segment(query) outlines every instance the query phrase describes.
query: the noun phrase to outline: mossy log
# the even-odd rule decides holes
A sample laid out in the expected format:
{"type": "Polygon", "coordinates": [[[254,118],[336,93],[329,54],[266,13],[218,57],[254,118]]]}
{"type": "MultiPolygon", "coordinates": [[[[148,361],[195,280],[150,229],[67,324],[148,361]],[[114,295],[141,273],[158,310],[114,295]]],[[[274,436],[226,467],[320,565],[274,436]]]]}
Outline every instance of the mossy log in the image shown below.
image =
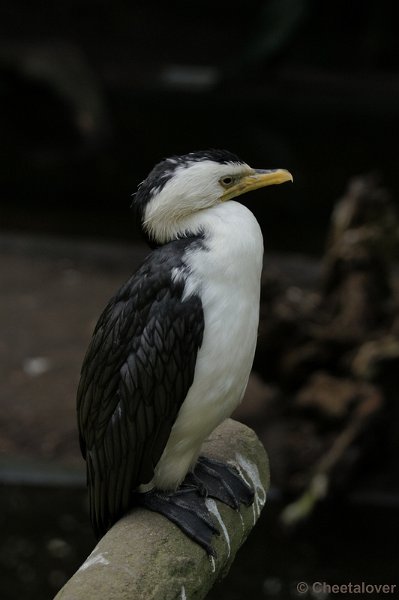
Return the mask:
{"type": "Polygon", "coordinates": [[[189,539],[173,524],[161,515],[142,508],[134,508],[104,536],[81,567],[56,596],[56,600],[181,600],[199,600],[204,598],[215,582],[226,575],[238,550],[254,526],[265,503],[269,480],[268,460],[264,449],[253,431],[240,423],[229,419],[219,426],[204,444],[202,454],[235,465],[245,480],[253,487],[255,494],[254,504],[249,507],[242,506],[238,512],[217,501],[207,499],[208,507],[213,514],[221,535],[214,538],[214,546],[217,553],[216,559],[208,556],[204,550],[189,539]]]}

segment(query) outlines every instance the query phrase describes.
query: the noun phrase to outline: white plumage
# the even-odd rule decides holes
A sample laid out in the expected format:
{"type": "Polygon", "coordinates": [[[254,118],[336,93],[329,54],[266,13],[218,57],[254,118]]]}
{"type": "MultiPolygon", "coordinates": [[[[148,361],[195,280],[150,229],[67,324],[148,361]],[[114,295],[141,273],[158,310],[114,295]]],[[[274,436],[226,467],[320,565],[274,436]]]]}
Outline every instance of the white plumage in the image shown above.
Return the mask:
{"type": "Polygon", "coordinates": [[[200,229],[203,217],[208,210],[221,202],[221,198],[226,189],[222,182],[224,177],[230,177],[232,184],[241,177],[255,172],[245,163],[233,164],[235,163],[220,164],[211,160],[197,161],[188,167],[180,166],[175,169],[173,177],[158,191],[156,187],[153,191],[153,197],[146,208],[143,223],[144,230],[161,244],[176,238],[179,234],[196,233],[200,229]]]}
{"type": "Polygon", "coordinates": [[[185,277],[185,297],[195,292],[201,296],[204,313],[205,329],[203,343],[198,353],[193,383],[180,410],[164,452],[156,468],[153,484],[160,489],[175,489],[181,482],[189,469],[195,465],[202,443],[215,427],[231,414],[243,397],[252,365],[256,344],[259,310],[260,280],[263,252],[263,238],[258,224],[252,213],[243,205],[233,202],[221,203],[209,209],[201,211],[191,218],[190,230],[201,229],[204,233],[204,248],[188,251],[185,260],[190,270],[190,275],[180,274],[185,277]]]}

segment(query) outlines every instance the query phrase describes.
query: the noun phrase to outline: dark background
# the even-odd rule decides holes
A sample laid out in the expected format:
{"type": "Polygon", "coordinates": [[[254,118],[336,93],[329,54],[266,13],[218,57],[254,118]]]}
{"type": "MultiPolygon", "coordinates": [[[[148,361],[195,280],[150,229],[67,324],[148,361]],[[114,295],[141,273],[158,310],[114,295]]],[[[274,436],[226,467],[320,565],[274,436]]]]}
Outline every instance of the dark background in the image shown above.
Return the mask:
{"type": "Polygon", "coordinates": [[[283,166],[294,173],[296,189],[282,189],[265,203],[260,192],[254,198],[254,211],[261,221],[271,248],[319,252],[332,203],[342,192],[350,175],[372,171],[380,172],[389,186],[397,191],[397,126],[399,115],[399,87],[396,74],[399,58],[397,28],[399,7],[394,1],[319,2],[308,0],[225,2],[185,3],[73,1],[24,3],[3,1],[0,23],[0,95],[2,106],[0,117],[1,144],[2,228],[131,239],[133,230],[128,211],[129,196],[158,159],[172,154],[213,147],[226,147],[257,167],[283,166]]]}
{"type": "MultiPolygon", "coordinates": [[[[247,202],[262,225],[268,253],[306,253],[318,260],[323,253],[331,210],[352,176],[376,172],[396,201],[399,196],[398,170],[399,80],[399,5],[395,0],[363,1],[270,0],[178,2],[74,0],[42,1],[0,0],[0,257],[2,274],[0,348],[3,387],[0,422],[0,510],[3,535],[0,546],[1,600],[50,599],[95,545],[88,521],[83,465],[77,449],[74,398],[81,361],[95,321],[107,298],[132,270],[145,252],[129,209],[131,194],[155,163],[165,156],[213,147],[228,148],[256,168],[286,167],[293,173],[295,185],[255,192],[247,202]]],[[[277,526],[280,490],[274,490],[262,521],[243,550],[229,578],[214,594],[219,598],[294,598],[296,581],[307,581],[392,583],[397,561],[398,496],[365,502],[330,503],[288,539],[277,526]]],[[[372,460],[374,472],[379,471],[378,449],[372,460]]]]}

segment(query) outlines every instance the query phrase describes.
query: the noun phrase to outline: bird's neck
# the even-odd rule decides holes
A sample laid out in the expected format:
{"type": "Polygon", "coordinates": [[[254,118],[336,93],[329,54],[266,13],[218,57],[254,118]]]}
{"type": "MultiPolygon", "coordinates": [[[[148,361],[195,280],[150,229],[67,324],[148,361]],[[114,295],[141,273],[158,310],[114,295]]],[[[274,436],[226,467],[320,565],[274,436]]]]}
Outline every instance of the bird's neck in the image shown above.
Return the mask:
{"type": "Polygon", "coordinates": [[[203,214],[201,221],[201,228],[204,236],[205,244],[217,260],[227,267],[237,261],[244,264],[253,265],[257,271],[261,266],[263,255],[263,238],[259,225],[252,212],[240,203],[232,201],[217,205],[203,214]]]}
{"type": "Polygon", "coordinates": [[[263,257],[263,237],[259,226],[253,214],[243,205],[232,201],[225,204],[218,205],[207,211],[203,211],[201,218],[187,226],[187,243],[185,247],[184,262],[192,276],[187,280],[185,290],[185,298],[206,286],[216,289],[222,288],[222,296],[225,297],[225,293],[234,295],[237,285],[253,298],[259,299],[259,288],[263,257]],[[190,243],[196,239],[198,235],[202,236],[200,244],[190,243]]]}
{"type": "Polygon", "coordinates": [[[246,207],[236,201],[223,202],[210,208],[204,209],[174,221],[164,219],[162,230],[157,230],[157,245],[162,245],[178,239],[202,236],[206,241],[227,246],[230,248],[234,247],[239,251],[244,251],[248,244],[255,253],[263,255],[263,240],[259,225],[254,216],[246,207]]]}

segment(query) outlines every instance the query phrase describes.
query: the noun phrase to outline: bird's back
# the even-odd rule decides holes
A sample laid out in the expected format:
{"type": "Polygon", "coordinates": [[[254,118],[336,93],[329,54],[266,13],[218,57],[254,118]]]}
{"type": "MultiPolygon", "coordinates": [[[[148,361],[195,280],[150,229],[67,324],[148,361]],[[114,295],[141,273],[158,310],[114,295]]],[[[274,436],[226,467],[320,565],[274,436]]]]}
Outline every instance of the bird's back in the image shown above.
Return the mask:
{"type": "Polygon", "coordinates": [[[183,300],[184,285],[173,278],[174,269],[183,266],[182,259],[187,249],[201,242],[195,237],[184,240],[177,240],[152,252],[137,273],[119,290],[106,307],[97,324],[83,364],[77,402],[79,431],[82,450],[87,462],[87,474],[89,489],[91,518],[96,531],[101,535],[129,508],[132,492],[138,485],[149,481],[166,444],[174,421],[193,379],[197,353],[202,341],[204,327],[201,301],[196,294],[183,300]]]}

